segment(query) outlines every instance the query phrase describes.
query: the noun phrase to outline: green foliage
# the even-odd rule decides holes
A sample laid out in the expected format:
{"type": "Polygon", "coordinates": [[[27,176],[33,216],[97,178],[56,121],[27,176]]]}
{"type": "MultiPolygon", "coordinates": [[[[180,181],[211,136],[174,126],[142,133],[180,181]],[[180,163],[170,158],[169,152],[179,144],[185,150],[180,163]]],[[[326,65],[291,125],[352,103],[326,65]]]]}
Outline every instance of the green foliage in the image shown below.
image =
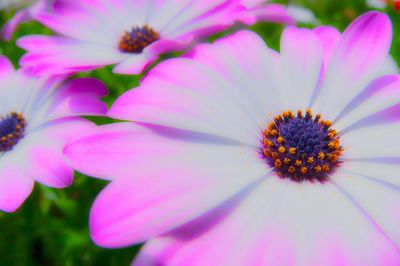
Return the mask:
{"type": "MultiPolygon", "coordinates": [[[[108,182],[90,178],[77,173],[74,184],[69,188],[62,190],[51,189],[39,184],[35,185],[34,192],[17,212],[10,214],[0,213],[0,265],[61,265],[65,266],[80,265],[128,265],[139,250],[139,246],[116,250],[109,250],[98,247],[91,241],[88,229],[88,218],[90,207],[96,196],[108,182]]],[[[275,2],[298,5],[308,8],[314,12],[318,20],[319,24],[332,25],[342,30],[355,18],[367,10],[364,0],[307,0],[289,1],[281,0],[275,2]]],[[[110,94],[104,99],[109,105],[126,90],[138,86],[141,76],[113,75],[111,66],[88,73],[82,73],[76,76],[91,76],[102,80],[110,90],[110,94]]],[[[16,66],[24,51],[15,46],[15,41],[18,37],[29,34],[52,34],[49,30],[34,22],[22,24],[11,42],[0,42],[0,53],[9,57],[16,66]]],[[[264,23],[260,23],[250,28],[262,36],[270,47],[279,50],[279,38],[284,26],[264,23]]],[[[400,29],[395,27],[392,54],[399,63],[400,57],[400,29]]],[[[400,25],[400,14],[388,7],[387,13],[391,16],[394,25],[400,25]]],[[[112,122],[112,119],[100,118],[90,118],[97,123],[102,124],[112,122]]],[[[3,12],[0,16],[0,26],[12,16],[3,12]]],[[[210,38],[212,40],[220,36],[228,34],[239,28],[234,28],[210,38]]],[[[163,57],[163,59],[176,55],[172,54],[163,57]]]]}

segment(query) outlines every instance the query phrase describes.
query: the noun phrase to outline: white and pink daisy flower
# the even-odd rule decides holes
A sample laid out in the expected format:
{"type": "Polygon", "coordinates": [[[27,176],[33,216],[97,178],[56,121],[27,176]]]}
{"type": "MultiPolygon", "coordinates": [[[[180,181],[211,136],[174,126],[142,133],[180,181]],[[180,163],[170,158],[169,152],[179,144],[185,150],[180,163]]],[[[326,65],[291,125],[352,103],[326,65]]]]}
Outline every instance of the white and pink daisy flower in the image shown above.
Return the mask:
{"type": "Polygon", "coordinates": [[[35,74],[62,74],[93,69],[108,65],[117,65],[113,68],[115,73],[134,74],[140,73],[161,54],[172,51],[179,50],[192,44],[196,38],[220,31],[233,23],[238,10],[243,8],[238,0],[184,0],[180,1],[168,0],[115,0],[109,1],[91,0],[89,1],[68,1],[58,6],[51,12],[43,10],[35,16],[36,20],[60,34],[59,36],[25,36],[18,40],[17,44],[29,52],[20,61],[21,65],[35,74]]]}
{"type": "Polygon", "coordinates": [[[91,236],[98,245],[110,248],[122,247],[147,241],[133,265],[332,265],[400,265],[400,217],[398,209],[400,202],[400,142],[400,75],[378,75],[387,57],[392,37],[392,27],[387,15],[374,11],[363,15],[352,23],[342,35],[332,27],[322,27],[312,30],[289,27],[283,32],[280,53],[267,48],[262,39],[252,32],[242,31],[211,44],[199,45],[189,57],[169,60],[157,65],[146,77],[139,88],[127,92],[118,99],[109,113],[110,117],[137,122],[103,126],[67,146],[64,151],[76,169],[94,176],[114,179],[95,200],[90,217],[91,236]]]}
{"type": "Polygon", "coordinates": [[[294,24],[294,19],[289,14],[287,10],[283,5],[270,3],[269,1],[265,0],[242,0],[241,2],[245,9],[245,10],[239,12],[238,19],[239,21],[246,24],[251,25],[259,21],[270,22],[282,23],[289,24],[294,24]]]}
{"type": "Polygon", "coordinates": [[[83,115],[104,115],[106,111],[106,105],[99,99],[107,93],[107,89],[97,80],[90,78],[83,78],[72,80],[60,85],[58,80],[37,79],[25,76],[21,71],[15,71],[8,59],[0,56],[0,94],[1,100],[0,115],[0,210],[11,212],[16,210],[31,193],[35,181],[50,187],[61,188],[70,185],[73,179],[73,170],[64,160],[62,150],[66,142],[90,129],[94,124],[77,116],[83,115]]]}

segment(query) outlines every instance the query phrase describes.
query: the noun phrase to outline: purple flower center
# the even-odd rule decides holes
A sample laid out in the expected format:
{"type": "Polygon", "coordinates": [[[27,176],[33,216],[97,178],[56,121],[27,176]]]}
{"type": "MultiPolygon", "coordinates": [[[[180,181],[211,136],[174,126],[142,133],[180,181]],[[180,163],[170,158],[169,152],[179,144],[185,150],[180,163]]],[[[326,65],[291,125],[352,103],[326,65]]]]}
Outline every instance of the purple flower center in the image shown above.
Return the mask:
{"type": "Polygon", "coordinates": [[[121,39],[119,43],[119,48],[121,52],[128,53],[142,53],[143,49],[159,39],[159,34],[151,28],[146,25],[142,27],[134,27],[130,30],[125,32],[121,39]]]}
{"type": "Polygon", "coordinates": [[[311,181],[311,182],[318,181],[323,182],[327,180],[329,176],[341,163],[339,159],[343,150],[340,144],[340,139],[335,130],[330,128],[332,124],[331,122],[322,120],[319,114],[313,117],[311,110],[307,110],[305,115],[299,110],[296,115],[289,111],[275,117],[273,122],[269,124],[267,129],[263,131],[262,151],[262,155],[266,161],[275,171],[281,178],[289,178],[296,182],[311,181]]]}
{"type": "Polygon", "coordinates": [[[0,119],[0,152],[5,152],[11,150],[19,141],[23,137],[25,129],[26,122],[22,114],[18,114],[13,112],[0,119]]]}

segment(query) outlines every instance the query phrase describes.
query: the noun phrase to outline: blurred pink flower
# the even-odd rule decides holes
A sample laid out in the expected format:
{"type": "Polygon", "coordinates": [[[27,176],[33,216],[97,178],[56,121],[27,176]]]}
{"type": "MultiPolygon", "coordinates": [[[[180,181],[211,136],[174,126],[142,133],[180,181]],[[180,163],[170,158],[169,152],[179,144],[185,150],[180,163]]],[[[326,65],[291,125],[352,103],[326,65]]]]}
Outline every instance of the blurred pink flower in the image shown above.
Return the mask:
{"type": "Polygon", "coordinates": [[[271,22],[291,24],[295,22],[291,15],[288,14],[287,8],[282,5],[278,4],[269,3],[269,0],[241,0],[242,4],[245,8],[245,10],[241,11],[238,17],[238,20],[243,23],[250,25],[255,23],[259,21],[271,22]]]}
{"type": "Polygon", "coordinates": [[[95,200],[90,216],[91,238],[100,246],[111,248],[123,247],[147,241],[135,261],[134,265],[355,265],[400,265],[399,205],[400,201],[400,152],[399,139],[400,75],[378,75],[391,45],[392,29],[388,15],[370,11],[354,21],[342,35],[333,27],[319,27],[313,30],[289,27],[282,33],[280,54],[266,47],[264,41],[252,32],[242,31],[211,44],[200,45],[188,57],[169,60],[156,66],[146,77],[139,88],[128,91],[116,101],[109,113],[111,117],[135,122],[102,126],[67,146],[63,151],[77,170],[94,176],[113,179],[95,200]]]}
{"type": "Polygon", "coordinates": [[[135,74],[141,73],[151,62],[157,59],[160,54],[181,49],[190,45],[199,37],[220,31],[233,23],[238,10],[242,9],[239,0],[184,0],[180,1],[164,0],[145,1],[141,0],[129,0],[125,1],[117,0],[105,1],[91,0],[89,1],[68,1],[58,6],[51,12],[43,10],[35,15],[35,19],[61,35],[59,36],[50,36],[34,35],[23,37],[17,41],[17,44],[29,52],[20,60],[21,65],[30,70],[35,74],[61,74],[93,69],[104,66],[117,64],[114,68],[114,73],[135,74]]]}
{"type": "Polygon", "coordinates": [[[59,79],[36,79],[26,76],[20,71],[15,71],[8,59],[0,56],[0,95],[2,102],[0,109],[1,116],[0,123],[0,210],[10,212],[15,211],[30,194],[35,181],[51,187],[62,188],[70,185],[73,178],[73,169],[64,161],[62,150],[67,140],[71,141],[75,137],[92,127],[92,123],[77,116],[84,115],[104,115],[106,111],[106,105],[99,99],[107,93],[107,89],[97,80],[90,78],[82,78],[71,80],[61,85],[59,83],[59,79]]]}

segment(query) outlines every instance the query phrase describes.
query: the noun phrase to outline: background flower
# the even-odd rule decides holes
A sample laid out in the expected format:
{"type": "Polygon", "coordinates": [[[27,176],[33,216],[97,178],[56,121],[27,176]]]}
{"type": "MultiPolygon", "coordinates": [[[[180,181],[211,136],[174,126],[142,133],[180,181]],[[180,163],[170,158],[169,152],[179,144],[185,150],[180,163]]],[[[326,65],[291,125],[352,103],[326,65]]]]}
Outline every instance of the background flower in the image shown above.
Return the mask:
{"type": "Polygon", "coordinates": [[[60,34],[60,36],[27,36],[18,40],[18,45],[29,52],[21,58],[20,64],[35,74],[61,74],[93,69],[107,65],[116,65],[113,72],[128,74],[139,74],[152,62],[157,59],[160,54],[181,49],[188,46],[201,36],[208,35],[222,30],[233,23],[235,14],[240,7],[239,2],[235,0],[191,1],[142,1],[138,0],[124,1],[70,1],[57,6],[54,10],[49,12],[43,10],[35,16],[36,20],[60,34]]]}
{"type": "Polygon", "coordinates": [[[0,123],[0,209],[9,212],[15,211],[32,191],[34,180],[51,187],[62,188],[71,184],[73,177],[73,170],[63,159],[62,150],[65,143],[94,125],[88,121],[77,118],[81,115],[103,115],[106,110],[105,104],[101,102],[100,97],[104,96],[107,92],[106,88],[97,80],[88,78],[74,79],[60,86],[57,79],[34,79],[26,76],[19,71],[15,71],[8,59],[0,56],[0,89],[2,102],[0,111],[2,115],[0,123]]]}
{"type": "Polygon", "coordinates": [[[99,195],[91,210],[90,227],[93,240],[103,247],[116,248],[148,240],[134,265],[318,265],[395,265],[400,263],[397,206],[400,199],[396,174],[399,168],[399,147],[397,139],[400,130],[398,116],[400,84],[398,75],[378,76],[388,53],[392,35],[391,25],[387,16],[378,12],[369,12],[352,23],[341,36],[333,27],[321,27],[314,30],[287,28],[282,35],[280,54],[266,47],[261,39],[252,32],[240,32],[209,45],[201,45],[191,54],[192,58],[173,59],[157,65],[146,77],[139,88],[127,92],[116,101],[108,114],[114,118],[133,121],[140,124],[126,124],[107,125],[64,149],[74,166],[87,174],[102,177],[117,177],[99,195]],[[309,111],[295,115],[286,110],[304,110],[309,108],[322,116],[312,115],[309,111]]]}

